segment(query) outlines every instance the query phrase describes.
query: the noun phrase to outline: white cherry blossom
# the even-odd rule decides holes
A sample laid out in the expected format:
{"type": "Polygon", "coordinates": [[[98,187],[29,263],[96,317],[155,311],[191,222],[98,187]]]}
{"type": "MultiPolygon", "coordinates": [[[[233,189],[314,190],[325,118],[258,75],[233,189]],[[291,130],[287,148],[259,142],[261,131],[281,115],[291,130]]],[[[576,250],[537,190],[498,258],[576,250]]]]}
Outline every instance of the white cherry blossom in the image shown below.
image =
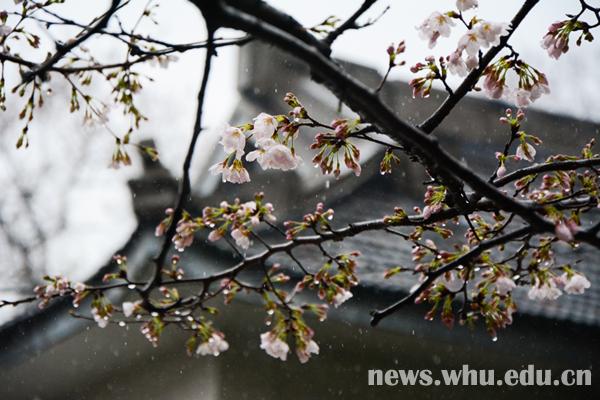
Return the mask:
{"type": "Polygon", "coordinates": [[[462,56],[462,51],[457,50],[448,56],[448,62],[447,66],[450,73],[456,75],[463,77],[467,75],[469,71],[469,69],[466,64],[462,56]]]}
{"type": "Polygon", "coordinates": [[[486,42],[477,28],[473,28],[468,31],[459,39],[458,46],[459,50],[465,50],[469,56],[477,57],[480,49],[485,46],[486,42]]]}
{"type": "Polygon", "coordinates": [[[441,281],[448,290],[452,292],[457,292],[461,290],[464,284],[464,283],[463,279],[459,278],[456,274],[455,272],[451,272],[449,278],[444,275],[443,279],[441,281]]]}
{"type": "Polygon", "coordinates": [[[503,296],[504,296],[508,294],[508,293],[517,287],[514,281],[510,278],[505,276],[500,276],[502,277],[497,278],[495,282],[497,293],[503,296]]]}
{"type": "Polygon", "coordinates": [[[97,307],[93,307],[91,311],[94,320],[100,328],[104,328],[108,325],[109,321],[108,322],[108,317],[99,315],[99,311],[97,307]]]}
{"type": "Polygon", "coordinates": [[[246,138],[242,130],[236,127],[227,126],[223,132],[221,141],[219,142],[223,147],[227,154],[236,153],[236,157],[241,157],[244,153],[246,138]]]}
{"type": "Polygon", "coordinates": [[[436,44],[439,36],[450,37],[451,27],[455,25],[454,21],[447,15],[437,12],[433,12],[421,25],[417,27],[420,37],[429,41],[429,48],[433,48],[436,44]]]}
{"type": "Polygon", "coordinates": [[[497,23],[485,21],[481,21],[477,26],[478,31],[481,37],[485,42],[485,47],[494,46],[498,45],[500,42],[500,38],[508,33],[508,25],[503,23],[497,23]]]}
{"type": "Polygon", "coordinates": [[[239,229],[234,229],[231,233],[231,235],[235,241],[237,245],[244,249],[248,249],[250,245],[250,241],[247,235],[239,229]]]}
{"type": "Polygon", "coordinates": [[[289,345],[277,336],[272,332],[266,332],[260,335],[261,341],[260,348],[264,350],[269,355],[275,358],[279,358],[283,361],[286,361],[289,350],[289,345]]]}
{"type": "Polygon", "coordinates": [[[341,290],[337,292],[335,296],[333,298],[333,304],[336,308],[348,300],[353,297],[353,295],[350,291],[343,289],[341,289],[341,290]]]}
{"type": "Polygon", "coordinates": [[[221,353],[229,349],[229,345],[227,341],[224,340],[223,336],[217,333],[213,333],[211,337],[205,342],[199,345],[196,351],[197,355],[210,355],[217,356],[221,353]]]}
{"type": "Polygon", "coordinates": [[[254,138],[258,141],[264,139],[270,139],[275,132],[278,124],[276,118],[268,114],[263,112],[253,119],[254,123],[254,127],[252,131],[254,138]]]}
{"type": "Polygon", "coordinates": [[[237,183],[239,184],[249,182],[250,178],[247,170],[243,166],[239,160],[235,160],[230,166],[226,166],[224,162],[220,162],[210,167],[209,171],[214,175],[222,174],[222,181],[225,182],[237,183]]]}
{"type": "Polygon", "coordinates": [[[546,299],[551,300],[555,300],[563,294],[560,289],[556,287],[556,283],[551,279],[543,284],[542,285],[537,277],[534,282],[528,293],[529,299],[534,300],[542,300],[546,299]]]}
{"type": "Polygon", "coordinates": [[[569,279],[565,272],[561,278],[566,282],[564,286],[564,291],[569,294],[583,294],[585,290],[591,287],[591,283],[584,275],[577,273],[573,274],[569,279]]]}
{"type": "Polygon", "coordinates": [[[516,151],[516,155],[519,159],[526,160],[532,162],[534,161],[534,158],[536,154],[536,151],[534,147],[528,143],[521,143],[523,144],[519,145],[516,151]]]}
{"type": "Polygon", "coordinates": [[[311,354],[315,354],[318,355],[319,353],[319,347],[317,343],[313,340],[310,340],[306,345],[305,347],[301,349],[299,347],[296,351],[298,358],[301,363],[307,363],[310,358],[311,354]]]}
{"type": "Polygon", "coordinates": [[[246,155],[246,160],[250,162],[257,160],[263,170],[272,169],[277,169],[285,171],[295,169],[301,163],[301,158],[293,153],[288,147],[282,144],[278,143],[271,139],[263,139],[257,143],[260,148],[251,152],[246,155]]]}
{"type": "Polygon", "coordinates": [[[131,302],[124,302],[122,303],[122,307],[123,315],[126,317],[131,317],[134,313],[137,307],[137,303],[131,302]]]}
{"type": "Polygon", "coordinates": [[[456,3],[456,7],[457,7],[459,11],[463,12],[472,8],[478,7],[478,1],[476,0],[457,0],[456,3]]]}

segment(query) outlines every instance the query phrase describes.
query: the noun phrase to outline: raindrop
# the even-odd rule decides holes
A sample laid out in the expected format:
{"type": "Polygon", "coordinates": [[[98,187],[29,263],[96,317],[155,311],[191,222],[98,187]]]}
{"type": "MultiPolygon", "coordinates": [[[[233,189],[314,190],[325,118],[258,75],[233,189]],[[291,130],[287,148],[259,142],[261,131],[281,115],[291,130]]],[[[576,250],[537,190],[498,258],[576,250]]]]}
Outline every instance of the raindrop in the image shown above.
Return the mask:
{"type": "Polygon", "coordinates": [[[118,325],[121,327],[125,327],[126,325],[127,324],[123,321],[120,321],[118,325]]]}
{"type": "Polygon", "coordinates": [[[158,317],[158,313],[156,312],[152,312],[151,315],[153,317],[158,317]]]}
{"type": "Polygon", "coordinates": [[[136,288],[136,285],[134,284],[130,284],[127,286],[129,289],[133,289],[132,290],[136,288]]]}
{"type": "Polygon", "coordinates": [[[273,309],[269,309],[267,312],[268,315],[272,315],[274,314],[274,310],[273,309]]]}
{"type": "Polygon", "coordinates": [[[492,339],[493,342],[497,342],[498,338],[497,336],[494,336],[492,339]]]}

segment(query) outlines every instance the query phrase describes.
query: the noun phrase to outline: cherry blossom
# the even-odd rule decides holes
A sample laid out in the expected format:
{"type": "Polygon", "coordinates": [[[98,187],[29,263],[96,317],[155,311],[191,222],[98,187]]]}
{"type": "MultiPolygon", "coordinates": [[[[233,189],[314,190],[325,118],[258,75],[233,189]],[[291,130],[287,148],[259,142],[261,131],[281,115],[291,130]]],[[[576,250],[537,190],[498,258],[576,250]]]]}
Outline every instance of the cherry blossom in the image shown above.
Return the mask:
{"type": "Polygon", "coordinates": [[[504,177],[506,175],[507,171],[507,169],[504,163],[502,162],[498,168],[496,174],[497,177],[500,178],[504,177]]]}
{"type": "Polygon", "coordinates": [[[13,28],[5,24],[0,23],[0,37],[6,36],[12,32],[13,28]]]}
{"type": "Polygon", "coordinates": [[[301,158],[293,153],[288,147],[282,144],[278,143],[271,139],[262,139],[257,143],[259,149],[251,152],[246,155],[246,160],[250,162],[257,160],[263,170],[272,169],[277,169],[285,171],[295,169],[301,163],[301,158]]]}
{"type": "Polygon", "coordinates": [[[257,142],[263,139],[270,139],[276,131],[278,123],[276,118],[269,114],[262,112],[257,117],[253,119],[254,123],[254,127],[252,131],[254,137],[257,142]]]}
{"type": "Polygon", "coordinates": [[[311,354],[319,355],[319,346],[315,341],[311,339],[303,347],[299,347],[296,349],[296,353],[300,362],[305,363],[309,361],[311,354]]]}
{"type": "Polygon", "coordinates": [[[483,38],[479,30],[475,28],[472,28],[462,36],[459,40],[458,44],[458,48],[466,51],[469,56],[475,57],[478,55],[480,48],[485,46],[487,42],[483,38]]]}
{"type": "Polygon", "coordinates": [[[200,344],[195,352],[199,355],[212,355],[216,357],[221,353],[229,349],[229,345],[227,341],[225,341],[223,335],[220,333],[214,332],[208,340],[200,344]]]}
{"type": "Polygon", "coordinates": [[[237,245],[244,249],[248,249],[250,245],[250,241],[246,233],[245,233],[240,229],[234,229],[231,233],[231,235],[235,241],[237,245]]]}
{"type": "Polygon", "coordinates": [[[139,307],[141,303],[139,301],[137,302],[123,302],[122,305],[122,311],[124,316],[126,317],[130,317],[136,312],[139,307]]]}
{"type": "Polygon", "coordinates": [[[455,272],[450,272],[452,273],[446,274],[444,275],[442,280],[440,281],[445,285],[446,289],[452,292],[457,292],[461,290],[464,284],[464,280],[457,276],[455,272]]]}
{"type": "Polygon", "coordinates": [[[477,26],[478,31],[481,37],[485,43],[484,47],[497,46],[500,42],[500,38],[508,33],[508,25],[504,23],[497,23],[485,21],[481,21],[477,26]]]}
{"type": "Polygon", "coordinates": [[[528,143],[524,142],[517,147],[516,154],[517,159],[526,160],[530,162],[533,162],[536,154],[536,151],[534,147],[528,143]]]}
{"type": "Polygon", "coordinates": [[[84,283],[80,282],[78,282],[74,284],[73,288],[76,293],[81,293],[85,291],[87,287],[84,283]]]}
{"type": "Polygon", "coordinates": [[[556,283],[551,279],[543,283],[537,278],[535,278],[534,282],[529,291],[528,290],[528,295],[529,299],[534,300],[555,300],[560,297],[562,293],[560,289],[556,287],[556,283]]]}
{"type": "Polygon", "coordinates": [[[492,73],[488,73],[485,77],[483,85],[484,90],[485,90],[488,97],[495,99],[500,99],[503,95],[505,87],[504,78],[502,78],[496,74],[492,73]]]}
{"type": "Polygon", "coordinates": [[[456,7],[457,7],[459,11],[463,12],[468,10],[472,8],[478,7],[478,1],[476,0],[457,0],[456,3],[456,7]]]}
{"type": "Polygon", "coordinates": [[[562,29],[565,25],[565,21],[560,21],[554,23],[550,25],[548,32],[544,37],[541,44],[543,48],[547,50],[549,56],[555,59],[559,59],[561,55],[567,52],[569,48],[568,45],[568,32],[566,35],[562,33],[562,29]]]}
{"type": "Polygon", "coordinates": [[[283,361],[286,361],[289,350],[289,345],[284,341],[279,338],[276,334],[271,331],[264,333],[260,335],[261,341],[260,348],[264,350],[269,355],[275,358],[279,358],[283,361]]]}
{"type": "Polygon", "coordinates": [[[221,141],[219,142],[223,147],[227,154],[236,153],[237,158],[241,157],[244,153],[246,138],[242,130],[236,127],[227,126],[223,132],[221,141]]]}
{"type": "Polygon", "coordinates": [[[455,25],[455,23],[448,15],[437,12],[433,12],[421,25],[417,27],[420,37],[429,41],[429,48],[433,48],[436,44],[437,40],[440,36],[446,37],[450,37],[451,27],[455,25]]]}
{"type": "Polygon", "coordinates": [[[108,319],[108,315],[103,315],[97,307],[93,307],[91,310],[91,313],[94,320],[100,328],[104,328],[109,325],[107,324],[109,323],[108,319]]]}
{"type": "Polygon", "coordinates": [[[462,51],[456,50],[447,57],[447,62],[448,60],[447,66],[450,73],[461,76],[462,77],[467,75],[470,69],[467,65],[465,61],[462,56],[462,51]]]}
{"type": "Polygon", "coordinates": [[[569,294],[583,294],[585,290],[591,287],[590,281],[583,275],[579,273],[572,274],[569,278],[568,273],[564,273],[560,278],[565,282],[564,287],[564,291],[569,294]]]}
{"type": "Polygon", "coordinates": [[[502,23],[498,23],[482,21],[470,29],[459,39],[458,46],[459,50],[465,50],[470,57],[477,57],[480,49],[498,45],[501,37],[507,34],[507,25],[502,23]]]}
{"type": "Polygon", "coordinates": [[[227,160],[224,162],[220,162],[210,167],[209,171],[214,175],[222,174],[222,182],[228,182],[241,184],[243,183],[250,182],[250,177],[248,171],[244,167],[242,163],[239,159],[235,159],[231,165],[227,165],[227,160]]]}
{"type": "Polygon", "coordinates": [[[555,233],[558,239],[566,242],[570,242],[574,240],[574,235],[578,230],[578,226],[574,221],[570,220],[567,221],[561,220],[555,225],[555,233]]]}
{"type": "Polygon", "coordinates": [[[517,287],[513,279],[510,278],[505,276],[498,277],[495,282],[496,290],[500,295],[504,296],[508,294],[508,293],[517,287]]]}
{"type": "Polygon", "coordinates": [[[198,224],[193,221],[184,221],[178,223],[176,230],[176,234],[172,240],[174,244],[176,249],[181,252],[187,247],[189,247],[193,242],[195,232],[198,228],[198,224]]]}
{"type": "Polygon", "coordinates": [[[337,308],[342,304],[354,296],[351,292],[351,291],[340,288],[341,289],[337,292],[333,298],[333,304],[335,308],[337,308]]]}

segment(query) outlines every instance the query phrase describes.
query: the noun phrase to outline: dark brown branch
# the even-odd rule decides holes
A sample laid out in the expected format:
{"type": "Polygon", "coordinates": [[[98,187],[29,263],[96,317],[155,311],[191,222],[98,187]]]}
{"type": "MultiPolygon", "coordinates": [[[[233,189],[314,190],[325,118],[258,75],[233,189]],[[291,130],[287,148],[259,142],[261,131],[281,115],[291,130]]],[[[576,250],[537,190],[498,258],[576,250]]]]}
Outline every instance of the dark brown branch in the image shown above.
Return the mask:
{"type": "Polygon", "coordinates": [[[182,168],[182,179],[180,184],[177,202],[172,215],[172,221],[165,235],[161,250],[154,260],[155,268],[153,277],[148,283],[143,292],[147,294],[152,288],[161,283],[161,271],[170,248],[172,239],[176,232],[177,223],[182,216],[185,204],[191,192],[189,169],[192,161],[197,140],[202,130],[202,119],[204,103],[212,59],[214,55],[214,48],[213,43],[214,31],[210,24],[208,26],[208,36],[204,69],[200,88],[197,101],[198,101],[196,117],[192,136],[182,168]]]}
{"type": "Polygon", "coordinates": [[[88,28],[77,37],[59,46],[54,54],[45,61],[27,72],[23,74],[23,82],[29,82],[37,76],[42,76],[53,66],[72,50],[80,45],[93,35],[97,33],[107,26],[109,20],[117,10],[119,6],[120,0],[112,0],[110,7],[98,21],[96,24],[88,28]]]}
{"type": "Polygon", "coordinates": [[[498,187],[502,187],[508,183],[512,182],[529,175],[555,171],[565,171],[576,170],[576,169],[600,165],[600,158],[592,158],[590,159],[561,161],[535,165],[517,170],[508,174],[501,178],[495,180],[493,184],[498,187]]]}
{"type": "Polygon", "coordinates": [[[361,26],[357,24],[357,20],[374,4],[378,1],[376,0],[364,0],[364,1],[360,8],[351,16],[343,23],[337,28],[328,34],[323,40],[330,47],[336,39],[341,35],[348,30],[359,29],[361,26]]]}

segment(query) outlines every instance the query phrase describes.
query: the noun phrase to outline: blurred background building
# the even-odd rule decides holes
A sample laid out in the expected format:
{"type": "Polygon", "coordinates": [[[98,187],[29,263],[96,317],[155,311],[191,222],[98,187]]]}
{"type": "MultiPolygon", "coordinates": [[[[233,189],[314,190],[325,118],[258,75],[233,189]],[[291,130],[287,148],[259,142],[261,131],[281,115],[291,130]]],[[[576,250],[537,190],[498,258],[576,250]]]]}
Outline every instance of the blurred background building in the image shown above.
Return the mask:
{"type": "MultiPolygon", "coordinates": [[[[530,364],[555,370],[592,368],[600,354],[600,273],[597,254],[580,249],[563,248],[568,255],[582,261],[579,266],[593,284],[583,296],[563,296],[554,302],[530,302],[520,289],[516,293],[519,309],[513,324],[494,341],[483,329],[447,328],[438,321],[424,321],[425,307],[408,307],[388,319],[375,329],[368,327],[368,310],[388,304],[405,294],[414,282],[410,277],[382,281],[383,270],[394,265],[411,265],[409,244],[394,237],[370,233],[343,242],[344,248],[361,250],[358,272],[362,282],[353,299],[337,310],[332,310],[325,324],[311,320],[322,354],[301,366],[293,356],[286,364],[271,358],[259,349],[259,334],[267,330],[260,305],[251,297],[242,297],[215,318],[216,325],[225,332],[232,348],[218,357],[187,358],[184,350],[185,336],[176,329],[166,329],[158,349],[153,349],[134,325],[123,328],[116,325],[101,329],[68,315],[69,301],[57,301],[42,311],[34,306],[0,326],[0,399],[230,399],[419,398],[524,398],[536,395],[558,399],[575,393],[573,387],[541,388],[396,387],[378,388],[367,386],[367,369],[424,369],[461,368],[464,363],[473,368],[493,369],[499,373],[510,368],[520,369],[530,364]]],[[[377,170],[382,147],[362,146],[363,174],[358,178],[346,175],[337,180],[321,176],[311,165],[309,152],[302,154],[306,164],[294,172],[250,170],[254,185],[224,185],[200,168],[193,205],[199,209],[224,199],[247,198],[262,189],[276,206],[276,216],[299,217],[320,200],[336,209],[336,223],[377,218],[392,212],[394,206],[420,206],[424,176],[420,167],[406,159],[392,176],[381,176],[377,170]]],[[[339,112],[335,97],[310,80],[309,72],[301,62],[257,42],[241,49],[238,78],[239,101],[230,122],[245,123],[260,112],[281,113],[286,111],[282,98],[288,90],[294,92],[317,119],[328,121],[340,115],[353,115],[346,108],[339,112]]],[[[118,253],[127,255],[138,276],[144,276],[161,241],[154,237],[154,227],[175,197],[176,181],[161,164],[144,161],[142,172],[129,182],[131,204],[136,218],[130,238],[118,253]]],[[[467,98],[440,127],[438,136],[454,155],[464,158],[474,170],[486,175],[494,168],[494,152],[503,146],[505,139],[497,122],[506,105],[477,98],[467,98]]],[[[538,111],[528,112],[527,130],[545,140],[539,159],[549,152],[577,153],[588,140],[598,134],[598,124],[538,111]]],[[[428,100],[412,99],[406,82],[390,80],[381,94],[399,115],[416,123],[428,116],[444,97],[436,91],[428,100]]],[[[234,256],[229,249],[201,242],[184,253],[181,261],[190,276],[198,276],[231,265],[234,256]]],[[[346,61],[345,67],[367,85],[376,86],[381,78],[375,70],[346,61]]],[[[214,139],[198,149],[199,156],[212,155],[201,163],[208,166],[222,156],[213,150],[214,139]]],[[[108,256],[105,265],[87,281],[96,283],[112,266],[108,256]]],[[[320,261],[310,250],[298,254],[310,265],[317,266],[320,261]]],[[[314,132],[304,131],[300,138],[307,149],[314,132]]],[[[121,301],[129,295],[125,290],[112,300],[121,301]]],[[[39,242],[22,239],[39,251],[39,242]]]]}

